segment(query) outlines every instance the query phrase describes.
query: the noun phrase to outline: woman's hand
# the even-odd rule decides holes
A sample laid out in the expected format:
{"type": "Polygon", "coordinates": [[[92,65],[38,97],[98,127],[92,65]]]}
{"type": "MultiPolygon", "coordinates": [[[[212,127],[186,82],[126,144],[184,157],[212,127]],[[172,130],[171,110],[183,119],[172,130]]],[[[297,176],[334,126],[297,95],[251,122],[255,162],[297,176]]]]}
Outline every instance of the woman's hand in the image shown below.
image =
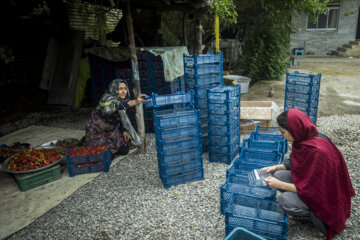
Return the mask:
{"type": "Polygon", "coordinates": [[[145,94],[141,94],[137,97],[136,102],[138,104],[144,104],[148,101],[144,99],[147,95],[145,94]]]}
{"type": "Polygon", "coordinates": [[[276,178],[272,177],[269,177],[265,178],[262,180],[268,184],[270,188],[274,188],[279,189],[281,186],[282,183],[284,183],[276,178]]]}
{"type": "Polygon", "coordinates": [[[278,170],[285,170],[285,166],[282,164],[278,164],[280,165],[275,165],[267,167],[261,168],[262,171],[266,171],[268,173],[272,173],[278,170]]]}
{"type": "Polygon", "coordinates": [[[281,181],[279,179],[272,177],[268,177],[262,180],[267,183],[271,189],[272,188],[279,189],[287,191],[296,192],[298,191],[293,183],[289,183],[281,181]]]}
{"type": "Polygon", "coordinates": [[[143,98],[147,96],[146,94],[140,94],[136,99],[132,100],[131,99],[128,103],[130,107],[141,104],[141,103],[144,104],[148,101],[143,98]]]}
{"type": "Polygon", "coordinates": [[[128,132],[124,131],[126,132],[123,132],[123,136],[126,143],[127,142],[130,140],[130,136],[128,132]]]}

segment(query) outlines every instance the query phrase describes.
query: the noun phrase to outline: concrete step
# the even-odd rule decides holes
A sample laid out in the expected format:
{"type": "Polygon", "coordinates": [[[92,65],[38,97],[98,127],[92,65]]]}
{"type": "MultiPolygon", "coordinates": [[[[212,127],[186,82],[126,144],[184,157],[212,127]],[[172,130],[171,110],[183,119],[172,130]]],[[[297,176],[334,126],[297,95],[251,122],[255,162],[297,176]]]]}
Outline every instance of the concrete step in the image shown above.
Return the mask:
{"type": "Polygon", "coordinates": [[[346,50],[348,49],[343,47],[339,47],[338,46],[337,51],[344,52],[348,51],[346,50]]]}
{"type": "Polygon", "coordinates": [[[350,49],[354,46],[351,44],[343,44],[343,47],[346,48],[350,49]]]}
{"type": "Polygon", "coordinates": [[[356,45],[360,45],[360,40],[356,40],[354,41],[350,41],[349,44],[356,45]]]}
{"type": "Polygon", "coordinates": [[[340,56],[340,52],[336,50],[332,50],[331,52],[333,55],[340,56]]]}

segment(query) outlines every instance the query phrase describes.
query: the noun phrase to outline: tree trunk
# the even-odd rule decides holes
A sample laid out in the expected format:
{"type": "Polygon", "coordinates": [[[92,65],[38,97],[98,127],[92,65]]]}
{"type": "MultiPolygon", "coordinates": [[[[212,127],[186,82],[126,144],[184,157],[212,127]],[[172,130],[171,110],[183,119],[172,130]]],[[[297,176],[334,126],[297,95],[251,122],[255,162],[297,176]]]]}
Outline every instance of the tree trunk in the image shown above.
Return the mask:
{"type": "Polygon", "coordinates": [[[182,33],[183,37],[183,42],[184,46],[187,46],[188,45],[187,36],[187,23],[186,25],[187,19],[187,14],[185,13],[183,13],[182,29],[183,35],[182,33]]]}
{"type": "Polygon", "coordinates": [[[196,27],[196,37],[195,50],[195,54],[201,54],[202,52],[202,28],[201,21],[199,17],[196,17],[195,23],[196,27]]]}
{"type": "MultiPolygon", "coordinates": [[[[140,86],[139,73],[138,64],[135,46],[135,39],[134,34],[132,17],[131,15],[130,0],[127,0],[124,13],[125,13],[127,29],[128,33],[129,48],[130,52],[132,69],[132,77],[133,89],[134,97],[137,98],[141,93],[140,86]]],[[[137,153],[142,154],[146,152],[146,148],[145,129],[144,122],[143,105],[136,105],[136,116],[137,130],[140,137],[143,143],[138,149],[137,153]]]]}

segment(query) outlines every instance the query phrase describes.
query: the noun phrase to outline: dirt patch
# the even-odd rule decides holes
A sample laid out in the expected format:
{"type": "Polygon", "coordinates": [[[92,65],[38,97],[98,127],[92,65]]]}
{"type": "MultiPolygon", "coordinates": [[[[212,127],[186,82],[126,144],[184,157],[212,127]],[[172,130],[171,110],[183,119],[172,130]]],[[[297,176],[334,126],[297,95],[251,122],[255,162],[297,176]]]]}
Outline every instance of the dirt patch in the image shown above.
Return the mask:
{"type": "MultiPolygon", "coordinates": [[[[321,57],[299,56],[298,59],[298,65],[288,69],[290,73],[297,71],[303,73],[322,74],[320,89],[320,96],[318,108],[318,116],[325,116],[337,114],[360,114],[360,58],[321,57]]],[[[249,87],[249,93],[241,95],[242,101],[273,101],[283,108],[284,100],[286,74],[284,74],[281,81],[258,81],[249,87]],[[268,95],[270,87],[274,87],[275,93],[273,97],[269,97],[268,95]]]]}

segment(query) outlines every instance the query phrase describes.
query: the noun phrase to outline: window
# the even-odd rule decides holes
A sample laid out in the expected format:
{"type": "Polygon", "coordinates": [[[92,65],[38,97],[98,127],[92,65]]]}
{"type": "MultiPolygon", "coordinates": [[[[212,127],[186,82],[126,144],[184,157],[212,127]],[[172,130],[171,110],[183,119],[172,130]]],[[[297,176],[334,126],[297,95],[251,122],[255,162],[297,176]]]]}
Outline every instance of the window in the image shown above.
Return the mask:
{"type": "Polygon", "coordinates": [[[308,20],[307,29],[337,29],[339,11],[340,9],[340,4],[328,4],[328,6],[327,6],[329,10],[327,14],[319,14],[315,23],[312,22],[310,17],[308,17],[308,20]]]}

